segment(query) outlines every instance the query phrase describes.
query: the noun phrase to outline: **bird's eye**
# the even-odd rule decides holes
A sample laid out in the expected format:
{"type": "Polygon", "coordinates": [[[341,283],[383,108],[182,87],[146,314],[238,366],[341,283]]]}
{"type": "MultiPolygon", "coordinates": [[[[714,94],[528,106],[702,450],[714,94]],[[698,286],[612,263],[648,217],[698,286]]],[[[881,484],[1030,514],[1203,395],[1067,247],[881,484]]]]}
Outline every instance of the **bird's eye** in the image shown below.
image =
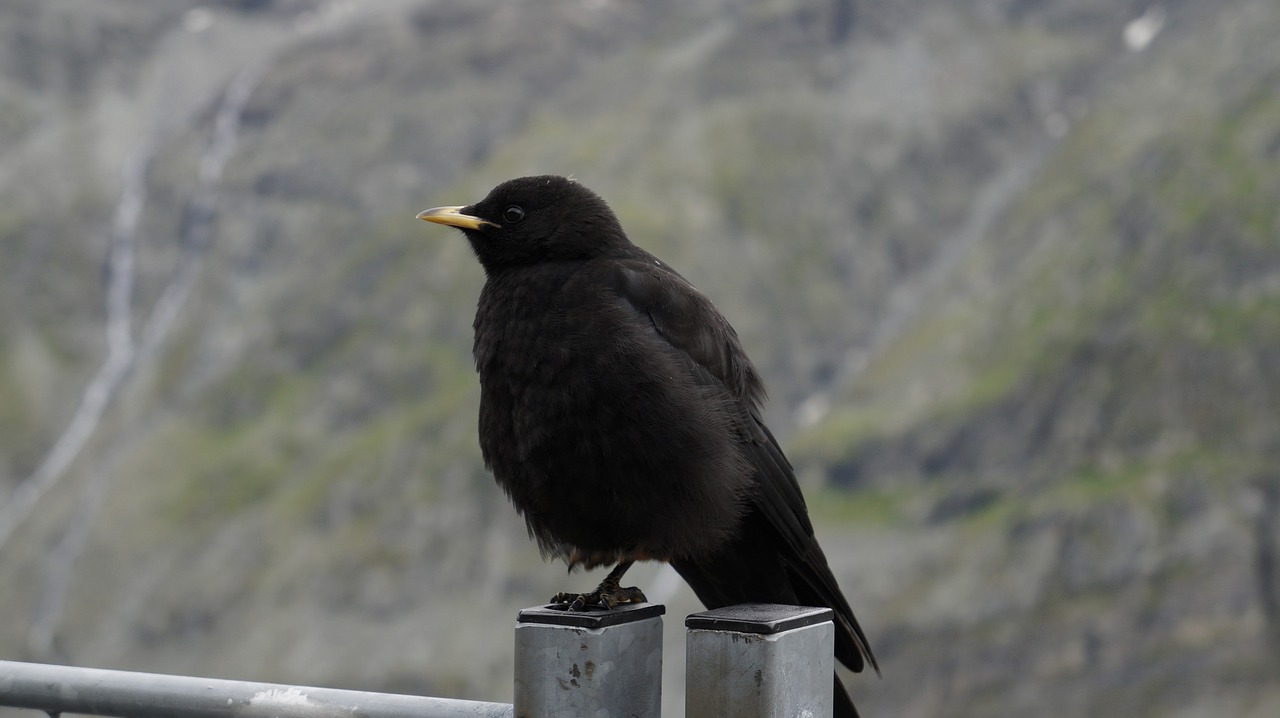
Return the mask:
{"type": "Polygon", "coordinates": [[[524,218],[525,214],[524,210],[520,206],[512,205],[507,208],[504,212],[504,219],[509,223],[516,223],[520,221],[524,218]]]}

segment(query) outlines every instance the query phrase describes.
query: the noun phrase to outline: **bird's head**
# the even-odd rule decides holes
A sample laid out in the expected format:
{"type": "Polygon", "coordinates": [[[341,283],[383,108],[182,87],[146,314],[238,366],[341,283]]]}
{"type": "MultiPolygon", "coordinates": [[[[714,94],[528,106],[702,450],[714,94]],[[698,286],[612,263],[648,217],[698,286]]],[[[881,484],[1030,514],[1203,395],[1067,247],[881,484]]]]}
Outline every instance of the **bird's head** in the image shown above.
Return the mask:
{"type": "Polygon", "coordinates": [[[629,243],[614,214],[605,201],[593,192],[575,181],[564,177],[546,175],[512,179],[497,186],[481,201],[471,205],[438,207],[421,212],[416,218],[458,228],[466,235],[477,257],[488,272],[507,267],[535,264],[540,262],[585,260],[606,254],[629,243]]]}

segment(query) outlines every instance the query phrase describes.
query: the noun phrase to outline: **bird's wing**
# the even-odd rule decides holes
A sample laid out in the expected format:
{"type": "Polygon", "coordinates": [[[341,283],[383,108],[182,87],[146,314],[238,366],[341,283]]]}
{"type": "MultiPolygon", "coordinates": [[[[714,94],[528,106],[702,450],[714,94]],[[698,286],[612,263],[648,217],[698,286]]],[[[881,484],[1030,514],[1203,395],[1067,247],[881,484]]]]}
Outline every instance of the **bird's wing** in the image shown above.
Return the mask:
{"type": "Polygon", "coordinates": [[[618,294],[648,318],[656,331],[679,356],[684,366],[698,384],[727,390],[737,402],[736,425],[743,441],[750,446],[749,457],[761,473],[763,509],[772,523],[784,528],[783,537],[798,550],[813,542],[813,533],[804,499],[789,463],[762,419],[760,409],[764,396],[763,384],[741,345],[735,331],[709,300],[678,274],[655,259],[649,264],[643,259],[619,264],[618,294]]]}
{"type": "Polygon", "coordinates": [[[658,334],[677,352],[693,379],[702,386],[716,386],[731,394],[738,408],[735,424],[742,440],[744,454],[757,470],[757,493],[750,502],[782,541],[779,547],[799,600],[833,608],[845,640],[838,641],[839,659],[856,670],[862,669],[864,656],[875,666],[868,643],[829,568],[814,535],[806,505],[790,463],[762,419],[760,407],[764,397],[764,386],[742,347],[736,333],[711,302],[679,274],[648,254],[619,264],[615,291],[638,312],[647,316],[658,334]]]}
{"type": "Polygon", "coordinates": [[[741,347],[735,331],[709,300],[673,269],[646,253],[641,258],[617,263],[615,291],[637,311],[646,316],[668,344],[680,352],[699,384],[716,383],[726,389],[742,404],[758,409],[765,397],[764,385],[741,347]]]}

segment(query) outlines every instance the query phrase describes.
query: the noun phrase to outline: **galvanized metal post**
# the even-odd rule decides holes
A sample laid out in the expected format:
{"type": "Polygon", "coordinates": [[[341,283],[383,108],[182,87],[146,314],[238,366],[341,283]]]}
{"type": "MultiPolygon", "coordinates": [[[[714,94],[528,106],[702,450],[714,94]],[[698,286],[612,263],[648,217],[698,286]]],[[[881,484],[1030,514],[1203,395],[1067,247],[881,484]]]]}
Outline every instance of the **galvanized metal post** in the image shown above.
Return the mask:
{"type": "Polygon", "coordinates": [[[515,634],[514,714],[516,718],[577,718],[582,715],[597,718],[659,718],[661,704],[662,620],[665,607],[659,604],[629,604],[609,610],[593,609],[574,613],[554,606],[527,608],[519,612],[515,634]]]}
{"type": "Polygon", "coordinates": [[[691,615],[687,618],[686,718],[767,718],[784,717],[829,718],[833,711],[834,633],[831,609],[769,604],[744,604],[691,615]]]}

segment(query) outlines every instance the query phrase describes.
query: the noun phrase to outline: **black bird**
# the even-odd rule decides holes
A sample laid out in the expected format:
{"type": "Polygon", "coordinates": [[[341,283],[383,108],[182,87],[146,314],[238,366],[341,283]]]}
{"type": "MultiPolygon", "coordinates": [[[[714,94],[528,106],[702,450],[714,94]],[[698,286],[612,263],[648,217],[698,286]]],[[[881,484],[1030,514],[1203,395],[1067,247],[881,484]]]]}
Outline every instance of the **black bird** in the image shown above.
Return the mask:
{"type": "MultiPolygon", "coordinates": [[[[487,275],[474,322],[474,357],[480,380],[479,442],[486,463],[523,518],[544,554],[562,557],[572,568],[617,564],[595,591],[587,594],[559,594],[552,600],[575,609],[646,600],[638,588],[620,586],[621,577],[634,561],[669,561],[709,609],[753,601],[831,607],[835,613],[836,657],[853,671],[877,665],[866,638],[832,574],[815,536],[792,468],[761,416],[764,386],[733,329],[712,303],[670,266],[630,242],[606,201],[576,181],[558,176],[536,176],[505,181],[475,205],[428,209],[417,218],[462,229],[487,275]]],[[[836,716],[857,716],[838,676],[835,681],[836,716]]]]}

